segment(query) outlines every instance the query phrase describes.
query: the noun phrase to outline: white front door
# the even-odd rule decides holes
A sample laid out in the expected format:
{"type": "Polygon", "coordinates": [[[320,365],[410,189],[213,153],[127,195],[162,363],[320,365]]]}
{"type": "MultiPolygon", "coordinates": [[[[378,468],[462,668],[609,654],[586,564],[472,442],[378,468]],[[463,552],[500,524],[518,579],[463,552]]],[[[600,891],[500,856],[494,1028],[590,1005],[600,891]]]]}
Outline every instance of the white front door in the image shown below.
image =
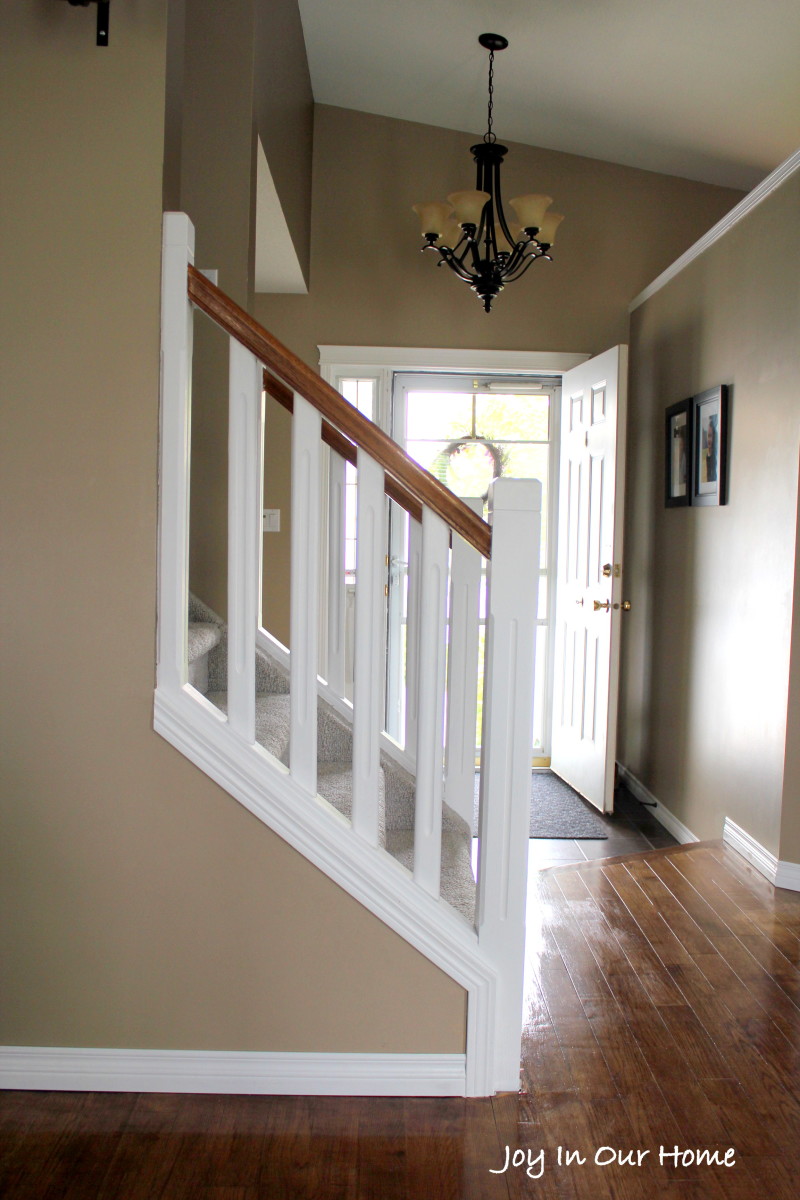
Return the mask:
{"type": "Polygon", "coordinates": [[[559,489],[559,523],[551,764],[554,771],[601,811],[613,811],[620,631],[624,579],[622,557],[627,356],[627,346],[618,346],[563,375],[559,489]]]}

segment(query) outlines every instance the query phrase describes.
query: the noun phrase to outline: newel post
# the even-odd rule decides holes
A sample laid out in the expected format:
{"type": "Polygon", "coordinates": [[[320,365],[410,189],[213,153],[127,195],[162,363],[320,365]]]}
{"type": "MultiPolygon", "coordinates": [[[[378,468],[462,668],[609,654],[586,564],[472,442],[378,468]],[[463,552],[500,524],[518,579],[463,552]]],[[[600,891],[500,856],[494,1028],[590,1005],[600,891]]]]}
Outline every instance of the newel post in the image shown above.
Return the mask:
{"type": "Polygon", "coordinates": [[[187,294],[187,266],[194,261],[194,227],[184,213],[165,213],[163,223],[162,264],[159,502],[158,636],[157,640],[158,686],[173,693],[180,691],[187,682],[190,436],[191,414],[191,365],[193,324],[192,307],[187,294]]]}
{"type": "Polygon", "coordinates": [[[537,480],[502,479],[494,481],[489,494],[489,519],[492,526],[492,554],[487,573],[487,605],[480,812],[480,839],[476,920],[480,945],[497,969],[499,978],[495,1024],[494,1087],[501,1091],[518,1089],[522,1020],[526,900],[531,774],[534,658],[539,569],[541,485],[537,480]]]}

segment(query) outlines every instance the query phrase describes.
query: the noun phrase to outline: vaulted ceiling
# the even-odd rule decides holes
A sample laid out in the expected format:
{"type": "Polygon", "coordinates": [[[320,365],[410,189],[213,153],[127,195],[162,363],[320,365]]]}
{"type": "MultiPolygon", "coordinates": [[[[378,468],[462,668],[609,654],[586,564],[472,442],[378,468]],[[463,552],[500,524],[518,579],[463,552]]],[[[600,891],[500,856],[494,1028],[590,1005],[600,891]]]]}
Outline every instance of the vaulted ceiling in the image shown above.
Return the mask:
{"type": "Polygon", "coordinates": [[[481,134],[486,128],[487,53],[476,43],[479,33],[491,31],[508,37],[510,46],[496,57],[494,128],[500,138],[748,190],[800,146],[800,0],[334,0],[299,0],[315,102],[481,134]]]}

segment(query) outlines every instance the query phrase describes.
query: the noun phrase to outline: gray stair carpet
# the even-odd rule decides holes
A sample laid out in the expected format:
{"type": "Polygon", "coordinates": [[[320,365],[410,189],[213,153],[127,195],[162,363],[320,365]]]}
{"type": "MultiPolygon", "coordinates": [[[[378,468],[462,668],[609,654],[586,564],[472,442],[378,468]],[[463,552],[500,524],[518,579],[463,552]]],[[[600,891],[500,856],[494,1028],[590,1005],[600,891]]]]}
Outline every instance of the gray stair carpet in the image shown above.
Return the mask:
{"type": "Polygon", "coordinates": [[[188,682],[203,694],[207,693],[209,684],[208,675],[208,656],[221,640],[220,626],[212,622],[190,621],[188,627],[188,682]]]}
{"type": "MultiPolygon", "coordinates": [[[[408,870],[413,872],[415,780],[388,755],[382,752],[379,776],[379,843],[408,870]]],[[[318,707],[318,793],[349,821],[352,811],[352,731],[347,721],[321,698],[318,707]]],[[[256,654],[256,741],[287,766],[289,762],[290,705],[288,677],[282,667],[260,650],[256,654]]],[[[472,924],[474,917],[475,884],[471,864],[471,832],[468,824],[444,804],[442,826],[441,897],[472,924]]],[[[207,699],[223,712],[227,712],[227,628],[216,614],[192,596],[190,600],[190,638],[193,645],[203,645],[203,660],[207,665],[208,685],[206,689],[207,699]]]]}

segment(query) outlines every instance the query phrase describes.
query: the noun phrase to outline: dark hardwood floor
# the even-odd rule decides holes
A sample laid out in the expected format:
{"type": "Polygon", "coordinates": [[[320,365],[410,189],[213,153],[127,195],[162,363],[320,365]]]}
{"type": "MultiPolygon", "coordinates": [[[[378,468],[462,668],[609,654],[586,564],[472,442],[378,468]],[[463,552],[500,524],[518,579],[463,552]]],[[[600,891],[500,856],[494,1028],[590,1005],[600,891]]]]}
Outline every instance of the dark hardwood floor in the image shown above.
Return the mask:
{"type": "Polygon", "coordinates": [[[637,1200],[794,1200],[800,1192],[800,894],[775,889],[734,852],[715,842],[549,868],[532,876],[529,901],[528,990],[522,1061],[522,1093],[487,1100],[347,1099],[6,1092],[0,1099],[0,1195],[7,1200],[330,1200],[337,1198],[488,1200],[536,1197],[637,1200]],[[671,1156],[659,1162],[660,1146],[671,1156]]]}

